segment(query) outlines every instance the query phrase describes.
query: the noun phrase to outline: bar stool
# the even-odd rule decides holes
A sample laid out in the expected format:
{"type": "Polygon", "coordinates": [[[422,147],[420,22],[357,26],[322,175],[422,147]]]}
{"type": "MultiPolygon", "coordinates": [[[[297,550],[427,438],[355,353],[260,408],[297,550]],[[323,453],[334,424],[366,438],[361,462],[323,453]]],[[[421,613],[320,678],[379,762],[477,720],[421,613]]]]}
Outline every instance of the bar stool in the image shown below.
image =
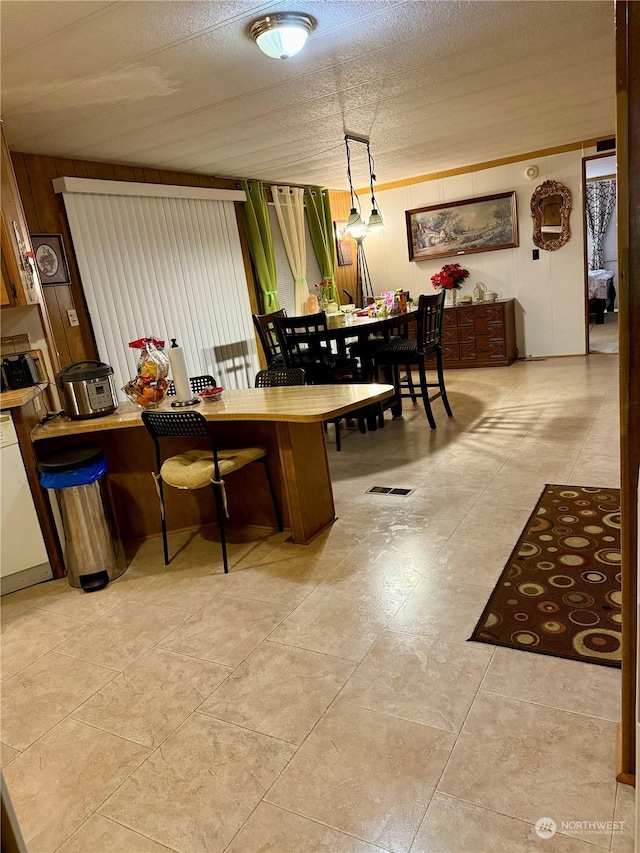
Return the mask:
{"type": "MultiPolygon", "coordinates": [[[[299,368],[305,371],[307,384],[316,385],[338,384],[342,382],[359,382],[360,378],[357,360],[332,351],[326,336],[328,329],[327,314],[323,311],[311,315],[290,317],[274,316],[274,323],[285,365],[289,368],[299,368]]],[[[340,418],[328,421],[335,425],[336,452],[341,451],[340,418]]],[[[359,409],[356,413],[361,434],[366,433],[365,413],[359,409]]]]}
{"type": "Polygon", "coordinates": [[[286,317],[286,312],[283,308],[278,311],[266,314],[253,314],[252,316],[255,328],[262,347],[268,368],[283,367],[285,366],[284,358],[280,350],[280,345],[276,330],[274,321],[276,317],[286,317]]]}
{"type": "Polygon", "coordinates": [[[388,367],[392,369],[395,392],[394,408],[400,415],[402,397],[410,397],[415,403],[417,395],[422,397],[426,415],[431,429],[437,429],[430,403],[437,398],[441,398],[447,415],[452,418],[452,411],[448,401],[444,379],[441,338],[445,293],[443,289],[440,293],[420,296],[418,310],[416,340],[399,340],[380,347],[374,352],[374,361],[377,367],[388,367]],[[426,361],[435,358],[437,374],[437,382],[427,382],[426,361]],[[415,389],[411,376],[410,365],[418,365],[420,377],[420,390],[415,389]],[[400,379],[400,369],[403,365],[407,367],[407,377],[404,384],[400,379]],[[439,388],[438,392],[430,395],[430,388],[439,388]],[[403,394],[403,388],[409,389],[403,394]]]}
{"type": "Polygon", "coordinates": [[[282,368],[280,369],[272,369],[262,370],[257,373],[255,379],[255,388],[273,387],[300,386],[306,384],[306,375],[304,370],[300,368],[282,368]]]}
{"type": "MultiPolygon", "coordinates": [[[[209,375],[200,375],[202,376],[190,377],[191,392],[196,395],[202,391],[206,387],[211,386],[215,387],[217,384],[213,376],[209,375]]],[[[170,380],[167,390],[167,396],[175,396],[175,386],[173,380],[170,380]]]]}
{"type": "Polygon", "coordinates": [[[155,444],[157,473],[153,473],[160,502],[161,520],[165,566],[169,563],[163,484],[180,489],[199,489],[212,485],[221,540],[224,573],[228,573],[228,563],[226,543],[225,519],[228,515],[224,477],[254,462],[261,462],[264,466],[279,531],[284,530],[267,462],[266,451],[263,447],[248,447],[237,449],[218,448],[204,416],[197,411],[169,412],[142,411],[142,420],[155,444]],[[164,437],[188,437],[207,438],[210,443],[210,450],[194,449],[162,459],[160,439],[164,437]]]}

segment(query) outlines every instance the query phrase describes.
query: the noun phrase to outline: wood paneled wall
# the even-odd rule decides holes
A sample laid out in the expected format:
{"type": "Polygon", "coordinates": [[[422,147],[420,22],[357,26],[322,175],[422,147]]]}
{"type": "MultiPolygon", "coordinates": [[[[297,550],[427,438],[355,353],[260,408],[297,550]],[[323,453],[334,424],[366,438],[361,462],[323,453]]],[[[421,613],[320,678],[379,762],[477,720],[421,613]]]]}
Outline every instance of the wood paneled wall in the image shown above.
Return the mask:
{"type": "MultiPolygon", "coordinates": [[[[74,177],[227,189],[237,189],[237,180],[202,175],[85,161],[56,158],[12,152],[11,156],[30,233],[62,233],[70,271],[71,285],[47,285],[43,289],[62,366],[85,359],[96,358],[96,350],[66,216],[62,196],[54,192],[52,182],[57,177],[74,177]],[[79,326],[71,326],[66,312],[75,308],[79,321],[79,326]]],[[[242,221],[238,215],[241,240],[248,283],[253,281],[242,221]]],[[[252,310],[257,311],[255,288],[249,287],[252,310]]]]}
{"type": "MultiPolygon", "coordinates": [[[[352,254],[353,264],[339,267],[336,254],[335,279],[341,303],[345,303],[348,301],[346,296],[343,292],[344,288],[355,297],[356,291],[356,245],[352,239],[352,254]]],[[[345,222],[348,218],[350,210],[350,197],[348,192],[330,192],[330,200],[333,217],[334,222],[345,222]]]]}
{"type": "MultiPolygon", "coordinates": [[[[63,202],[62,196],[54,192],[52,182],[57,177],[80,177],[97,179],[181,185],[211,188],[237,189],[237,179],[87,161],[57,158],[12,152],[11,155],[30,233],[62,233],[70,272],[71,285],[48,285],[43,289],[62,366],[85,359],[97,358],[97,354],[63,202]],[[79,326],[70,326],[68,310],[76,310],[79,326]]],[[[354,241],[352,265],[339,266],[336,259],[335,278],[341,301],[346,302],[345,289],[354,295],[356,291],[356,247],[354,241]]],[[[349,194],[345,192],[330,192],[330,198],[334,221],[347,221],[350,207],[349,194]]],[[[237,215],[247,280],[253,283],[253,274],[241,216],[237,215]]],[[[249,293],[253,312],[259,312],[255,288],[250,286],[249,293]]]]}

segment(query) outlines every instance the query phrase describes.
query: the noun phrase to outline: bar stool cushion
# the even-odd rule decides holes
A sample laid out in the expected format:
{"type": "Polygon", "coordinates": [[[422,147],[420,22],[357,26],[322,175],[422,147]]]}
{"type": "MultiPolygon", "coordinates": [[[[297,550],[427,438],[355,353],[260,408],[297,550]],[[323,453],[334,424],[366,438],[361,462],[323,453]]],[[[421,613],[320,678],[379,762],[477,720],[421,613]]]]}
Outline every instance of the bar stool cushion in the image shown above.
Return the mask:
{"type": "MultiPolygon", "coordinates": [[[[214,474],[214,465],[211,451],[205,450],[192,450],[167,458],[161,468],[161,477],[165,483],[179,489],[197,489],[206,487],[211,485],[214,474]]],[[[223,477],[262,457],[266,456],[266,450],[261,447],[250,447],[239,449],[218,449],[219,475],[223,477]]]]}

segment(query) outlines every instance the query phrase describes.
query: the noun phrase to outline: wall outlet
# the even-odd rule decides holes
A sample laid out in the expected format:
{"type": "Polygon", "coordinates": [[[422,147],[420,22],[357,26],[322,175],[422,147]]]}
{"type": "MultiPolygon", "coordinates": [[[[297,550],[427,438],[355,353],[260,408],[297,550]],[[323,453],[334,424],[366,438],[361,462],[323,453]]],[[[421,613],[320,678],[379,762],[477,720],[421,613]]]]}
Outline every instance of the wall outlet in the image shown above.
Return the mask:
{"type": "Polygon", "coordinates": [[[33,401],[34,411],[39,414],[41,407],[41,403],[39,397],[36,396],[33,401]]]}
{"type": "Polygon", "coordinates": [[[539,249],[535,249],[533,250],[532,251],[532,260],[539,260],[539,249]]]}
{"type": "Polygon", "coordinates": [[[67,312],[70,327],[75,327],[80,325],[76,310],[74,309],[68,309],[67,312]]]}

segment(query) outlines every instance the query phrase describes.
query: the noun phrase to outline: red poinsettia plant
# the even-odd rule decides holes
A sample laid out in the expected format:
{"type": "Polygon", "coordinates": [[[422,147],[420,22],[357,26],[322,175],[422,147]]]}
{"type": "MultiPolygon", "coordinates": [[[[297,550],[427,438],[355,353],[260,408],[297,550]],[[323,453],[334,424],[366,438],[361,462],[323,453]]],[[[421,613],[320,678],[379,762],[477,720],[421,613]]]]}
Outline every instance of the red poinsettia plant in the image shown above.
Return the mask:
{"type": "Polygon", "coordinates": [[[439,272],[431,276],[431,281],[434,288],[459,289],[462,282],[471,275],[468,270],[461,268],[459,264],[445,264],[439,272]]]}

